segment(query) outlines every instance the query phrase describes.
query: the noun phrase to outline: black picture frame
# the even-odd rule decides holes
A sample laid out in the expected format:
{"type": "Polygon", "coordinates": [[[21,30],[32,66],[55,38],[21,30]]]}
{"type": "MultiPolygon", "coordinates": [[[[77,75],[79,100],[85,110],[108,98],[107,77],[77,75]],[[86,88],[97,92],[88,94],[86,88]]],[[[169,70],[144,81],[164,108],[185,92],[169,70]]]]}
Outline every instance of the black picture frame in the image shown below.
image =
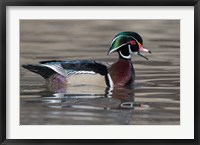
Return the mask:
{"type": "Polygon", "coordinates": [[[124,144],[139,145],[149,144],[170,145],[195,145],[200,144],[199,127],[200,118],[199,103],[200,105],[199,98],[199,61],[200,51],[198,50],[200,46],[200,27],[199,29],[200,23],[200,0],[122,0],[94,0],[96,1],[90,0],[2,0],[0,3],[0,11],[1,9],[0,16],[0,31],[1,37],[0,42],[1,46],[0,53],[0,81],[1,85],[0,90],[0,134],[0,144],[17,145],[40,144],[57,145],[63,144],[68,145],[77,144],[75,145],[84,144],[98,144],[96,145],[105,144],[111,144],[120,145],[124,144]],[[195,92],[194,101],[194,113],[195,111],[194,118],[195,122],[194,133],[194,139],[187,139],[183,140],[179,139],[150,139],[144,140],[137,139],[139,140],[128,139],[126,140],[122,139],[116,140],[112,139],[106,140],[105,139],[99,140],[90,139],[92,140],[75,139],[77,140],[71,139],[64,139],[60,140],[56,139],[31,139],[27,140],[21,139],[6,139],[6,7],[8,6],[194,6],[194,42],[195,46],[194,51],[194,74],[195,78],[194,85],[194,94],[195,92]]]}

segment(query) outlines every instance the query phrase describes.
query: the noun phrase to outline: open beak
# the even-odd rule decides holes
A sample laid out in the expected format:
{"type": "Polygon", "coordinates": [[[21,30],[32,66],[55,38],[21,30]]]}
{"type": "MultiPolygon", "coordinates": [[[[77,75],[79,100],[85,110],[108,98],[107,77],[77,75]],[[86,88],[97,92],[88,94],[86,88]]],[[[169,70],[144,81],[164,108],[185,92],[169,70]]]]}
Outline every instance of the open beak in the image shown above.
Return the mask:
{"type": "Polygon", "coordinates": [[[148,59],[148,58],[142,54],[140,53],[142,52],[146,52],[151,54],[151,51],[145,48],[139,43],[139,50],[138,55],[146,59],[147,61],[148,59]]]}

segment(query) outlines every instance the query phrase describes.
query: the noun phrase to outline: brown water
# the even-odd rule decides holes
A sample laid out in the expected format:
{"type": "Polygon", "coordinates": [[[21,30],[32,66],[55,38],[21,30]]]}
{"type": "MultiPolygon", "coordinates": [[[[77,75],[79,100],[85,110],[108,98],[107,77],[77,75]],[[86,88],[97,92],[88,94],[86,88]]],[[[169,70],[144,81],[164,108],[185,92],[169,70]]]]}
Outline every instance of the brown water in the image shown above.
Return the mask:
{"type": "Polygon", "coordinates": [[[118,59],[118,54],[112,54],[107,57],[107,52],[112,39],[118,32],[125,31],[134,31],[139,33],[143,38],[145,47],[152,51],[152,54],[144,54],[150,59],[148,61],[139,56],[133,56],[132,60],[136,71],[136,85],[131,88],[120,88],[112,90],[111,89],[98,86],[88,85],[69,86],[66,90],[66,93],[57,93],[53,92],[48,88],[44,79],[38,75],[30,72],[20,67],[20,125],[30,125],[34,124],[39,125],[58,125],[63,124],[67,125],[76,124],[100,125],[119,124],[124,125],[128,124],[133,125],[158,125],[162,124],[167,125],[175,125],[180,124],[180,22],[175,20],[83,20],[20,20],[20,65],[29,63],[34,64],[44,60],[95,60],[105,62],[110,64],[114,62],[118,59]]]}

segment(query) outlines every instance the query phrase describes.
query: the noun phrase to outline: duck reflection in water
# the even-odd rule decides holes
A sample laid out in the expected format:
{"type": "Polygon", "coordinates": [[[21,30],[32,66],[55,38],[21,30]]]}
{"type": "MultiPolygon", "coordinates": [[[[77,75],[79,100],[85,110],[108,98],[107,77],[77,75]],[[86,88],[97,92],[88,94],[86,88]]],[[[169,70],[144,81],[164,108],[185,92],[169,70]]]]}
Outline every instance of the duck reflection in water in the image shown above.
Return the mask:
{"type": "Polygon", "coordinates": [[[138,106],[138,105],[134,103],[135,90],[134,87],[136,86],[116,87],[115,88],[107,87],[105,88],[100,86],[84,85],[62,85],[54,83],[51,84],[48,84],[49,88],[49,89],[53,94],[54,98],[61,99],[63,103],[64,102],[69,102],[66,104],[71,105],[82,105],[98,107],[107,108],[118,109],[120,108],[131,109],[135,107],[134,105],[138,106]]]}

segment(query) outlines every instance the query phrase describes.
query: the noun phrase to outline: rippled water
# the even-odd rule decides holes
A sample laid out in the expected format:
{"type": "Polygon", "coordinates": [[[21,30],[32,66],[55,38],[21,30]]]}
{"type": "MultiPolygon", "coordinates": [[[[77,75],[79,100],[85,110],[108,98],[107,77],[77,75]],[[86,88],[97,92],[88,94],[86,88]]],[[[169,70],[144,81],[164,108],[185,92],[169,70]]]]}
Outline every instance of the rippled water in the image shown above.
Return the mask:
{"type": "Polygon", "coordinates": [[[75,125],[86,124],[90,125],[97,124],[102,124],[107,125],[111,124],[150,125],[169,124],[171,125],[180,124],[180,24],[179,20],[87,20],[20,20],[20,65],[29,63],[34,64],[44,60],[95,60],[105,62],[111,64],[118,59],[117,54],[106,55],[112,38],[119,32],[124,31],[134,31],[139,33],[143,38],[145,47],[152,51],[152,54],[144,54],[149,58],[149,62],[139,56],[133,56],[132,61],[134,65],[136,73],[136,83],[134,87],[128,88],[118,88],[113,90],[99,86],[87,85],[67,86],[65,93],[56,93],[48,88],[44,79],[39,76],[20,67],[20,125],[26,125],[35,124],[39,125],[48,124],[57,124],[75,125]]]}

